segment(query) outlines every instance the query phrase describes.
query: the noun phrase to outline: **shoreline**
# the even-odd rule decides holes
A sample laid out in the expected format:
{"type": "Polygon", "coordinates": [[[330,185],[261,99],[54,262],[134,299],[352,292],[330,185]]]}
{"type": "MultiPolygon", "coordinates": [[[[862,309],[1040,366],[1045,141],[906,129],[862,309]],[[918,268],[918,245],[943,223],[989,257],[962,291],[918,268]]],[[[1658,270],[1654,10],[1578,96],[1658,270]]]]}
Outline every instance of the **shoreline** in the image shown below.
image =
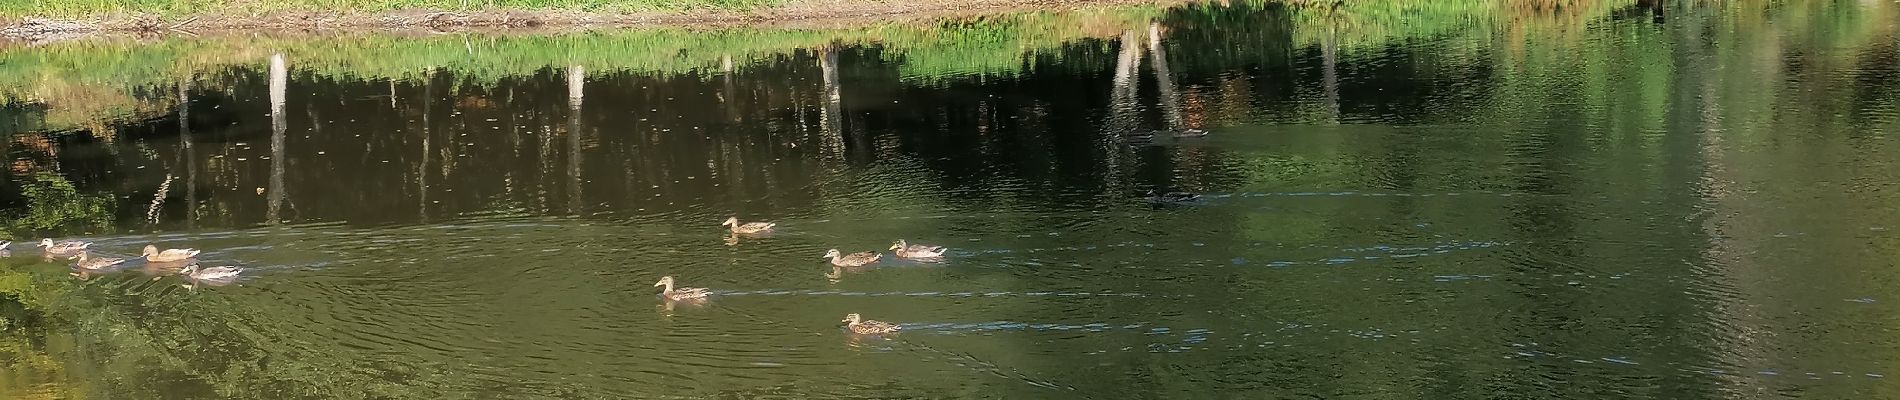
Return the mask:
{"type": "Polygon", "coordinates": [[[599,12],[555,9],[492,9],[446,10],[421,9],[366,12],[285,11],[245,14],[218,11],[167,17],[150,14],[116,14],[79,18],[17,17],[0,18],[0,39],[40,42],[102,34],[185,35],[208,32],[382,30],[427,30],[432,31],[569,29],[574,30],[650,27],[710,28],[753,27],[818,27],[865,24],[895,20],[933,19],[1031,11],[1063,11],[1094,7],[1131,6],[1167,6],[1191,3],[1187,0],[932,0],[906,1],[850,0],[792,0],[785,4],[752,9],[712,9],[599,12]]]}

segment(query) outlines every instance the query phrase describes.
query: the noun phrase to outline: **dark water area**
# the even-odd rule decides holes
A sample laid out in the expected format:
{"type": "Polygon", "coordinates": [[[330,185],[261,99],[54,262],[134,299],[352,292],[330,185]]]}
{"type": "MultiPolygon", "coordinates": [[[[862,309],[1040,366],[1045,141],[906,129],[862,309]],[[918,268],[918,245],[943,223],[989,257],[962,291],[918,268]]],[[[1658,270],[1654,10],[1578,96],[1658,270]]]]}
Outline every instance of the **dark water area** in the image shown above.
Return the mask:
{"type": "MultiPolygon", "coordinates": [[[[12,254],[0,264],[0,393],[7,398],[1668,398],[1892,398],[1900,395],[1900,264],[1900,142],[1900,6],[1885,1],[1481,10],[1479,21],[1403,24],[1276,6],[1201,6],[1111,14],[1081,33],[995,61],[901,41],[834,41],[668,70],[605,62],[535,63],[531,52],[481,52],[468,40],[446,46],[468,60],[384,74],[376,52],[338,64],[327,52],[281,52],[282,41],[221,52],[250,58],[218,67],[157,69],[150,82],[123,85],[132,102],[71,118],[73,106],[17,96],[0,109],[10,166],[0,193],[12,254]],[[93,241],[96,254],[134,258],[145,244],[203,249],[200,264],[245,267],[235,285],[195,285],[136,259],[118,271],[82,274],[30,247],[42,237],[93,241]],[[651,284],[664,275],[714,292],[707,302],[663,301],[651,284]],[[894,260],[885,249],[898,239],[950,247],[943,261],[894,260]],[[853,336],[838,322],[848,312],[901,326],[896,335],[853,336]],[[829,249],[886,253],[872,268],[834,268],[819,258],[829,249]],[[731,236],[718,224],[728,217],[779,224],[771,236],[731,236]],[[1201,193],[1193,203],[1152,204],[1147,191],[1201,193]],[[1206,129],[1207,137],[1175,138],[1167,130],[1206,129]]],[[[1029,35],[1005,19],[960,24],[958,44],[1029,35]]],[[[602,38],[584,35],[551,37],[534,46],[583,53],[602,38]]],[[[677,57],[722,52],[709,40],[677,57]]],[[[745,44],[795,35],[751,31],[745,44]]],[[[38,93],[89,93],[41,82],[38,93]]]]}

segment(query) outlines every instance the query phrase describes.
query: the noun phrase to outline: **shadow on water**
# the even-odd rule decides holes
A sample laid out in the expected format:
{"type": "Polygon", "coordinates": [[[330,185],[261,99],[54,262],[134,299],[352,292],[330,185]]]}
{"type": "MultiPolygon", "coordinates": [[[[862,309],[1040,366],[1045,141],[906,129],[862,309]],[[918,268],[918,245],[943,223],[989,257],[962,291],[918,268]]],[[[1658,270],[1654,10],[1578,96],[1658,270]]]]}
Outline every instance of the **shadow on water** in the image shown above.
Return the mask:
{"type": "Polygon", "coordinates": [[[0,124],[10,165],[0,185],[0,227],[10,239],[85,238],[103,255],[127,257],[146,244],[204,249],[198,265],[245,267],[239,281],[188,282],[176,267],[135,261],[79,281],[67,265],[18,243],[0,267],[0,398],[223,398],[435,397],[1166,398],[1273,397],[1474,398],[1506,393],[1525,398],[1891,398],[1892,267],[1896,144],[1888,139],[1900,117],[1900,50],[1889,2],[1836,2],[1803,7],[1646,1],[1508,2],[1421,8],[1393,0],[1313,8],[1256,3],[1090,9],[828,30],[622,31],[550,36],[463,34],[410,37],[352,35],[313,40],[268,35],[61,43],[0,50],[0,124]],[[872,267],[832,270],[818,254],[886,249],[896,239],[949,247],[943,261],[885,260],[872,267]],[[849,312],[899,324],[902,334],[853,338],[836,321],[849,312]],[[649,284],[663,275],[714,293],[707,301],[665,302],[649,284]],[[772,235],[734,236],[718,223],[728,218],[779,223],[772,235]],[[1153,208],[1143,192],[1200,193],[1194,202],[1153,208]]]}

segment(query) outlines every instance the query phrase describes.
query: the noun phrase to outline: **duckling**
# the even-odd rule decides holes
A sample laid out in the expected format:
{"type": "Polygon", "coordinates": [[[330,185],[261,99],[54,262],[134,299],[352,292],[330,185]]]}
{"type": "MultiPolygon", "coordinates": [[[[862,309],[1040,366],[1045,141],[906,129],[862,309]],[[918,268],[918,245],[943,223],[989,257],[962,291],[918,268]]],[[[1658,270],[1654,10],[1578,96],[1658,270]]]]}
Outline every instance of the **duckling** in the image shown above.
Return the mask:
{"type": "Polygon", "coordinates": [[[825,257],[829,258],[831,263],[836,266],[845,267],[858,267],[876,263],[881,256],[878,252],[861,252],[844,255],[837,249],[830,249],[825,257]]]}
{"type": "Polygon", "coordinates": [[[673,277],[669,276],[663,276],[654,286],[663,286],[664,288],[660,295],[665,298],[671,300],[679,300],[702,299],[706,298],[711,292],[705,288],[695,288],[687,287],[675,288],[675,282],[673,277]]]}
{"type": "Polygon", "coordinates": [[[936,246],[917,244],[907,244],[905,240],[899,239],[890,248],[898,258],[925,259],[931,259],[940,258],[948,249],[942,246],[936,246]]]}
{"type": "Polygon", "coordinates": [[[223,280],[236,278],[243,270],[242,268],[229,266],[223,266],[203,268],[195,264],[186,267],[178,273],[191,280],[208,281],[223,280]]]}
{"type": "Polygon", "coordinates": [[[771,230],[775,227],[775,223],[765,222],[753,222],[741,224],[736,217],[730,217],[722,223],[722,226],[729,226],[732,233],[748,234],[763,233],[771,230]]]}
{"type": "Polygon", "coordinates": [[[154,245],[148,245],[143,248],[142,256],[149,262],[172,262],[183,261],[191,259],[200,253],[200,250],[190,249],[168,249],[161,251],[154,245]]]}
{"type": "Polygon", "coordinates": [[[43,248],[44,252],[50,254],[62,254],[80,252],[84,251],[92,244],[91,242],[75,241],[54,242],[50,239],[43,239],[38,246],[43,248]]]}
{"type": "Polygon", "coordinates": [[[108,268],[125,262],[125,259],[121,258],[102,257],[98,258],[90,258],[88,252],[82,251],[77,254],[76,266],[81,269],[86,270],[96,270],[108,268]]]}
{"type": "Polygon", "coordinates": [[[1152,190],[1147,192],[1147,200],[1153,203],[1164,204],[1176,204],[1193,202],[1200,199],[1201,195],[1188,192],[1170,192],[1158,195],[1152,190]]]}
{"type": "Polygon", "coordinates": [[[856,334],[871,335],[889,333],[894,333],[902,329],[898,326],[890,323],[872,320],[863,320],[859,313],[849,313],[841,322],[846,323],[849,331],[856,334]]]}

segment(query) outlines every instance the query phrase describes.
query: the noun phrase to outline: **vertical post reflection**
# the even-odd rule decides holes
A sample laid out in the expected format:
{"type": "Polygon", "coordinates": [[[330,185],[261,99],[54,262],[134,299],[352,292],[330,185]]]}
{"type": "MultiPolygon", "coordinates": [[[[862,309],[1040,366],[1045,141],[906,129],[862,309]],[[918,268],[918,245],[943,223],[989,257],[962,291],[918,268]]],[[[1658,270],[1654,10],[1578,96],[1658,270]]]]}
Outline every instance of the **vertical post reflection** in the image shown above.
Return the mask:
{"type": "Polygon", "coordinates": [[[735,66],[730,55],[724,55],[722,58],[722,77],[723,89],[721,97],[722,104],[729,118],[734,121],[738,121],[741,114],[737,103],[738,97],[733,79],[733,75],[735,66]]]}
{"type": "Polygon", "coordinates": [[[281,222],[281,210],[284,197],[284,150],[287,126],[286,113],[287,67],[284,55],[280,53],[271,56],[269,71],[269,94],[271,102],[271,121],[272,125],[271,160],[268,194],[267,224],[276,224],[281,222]]]}
{"type": "Polygon", "coordinates": [[[1326,27],[1326,34],[1322,43],[1322,82],[1328,113],[1334,123],[1338,123],[1340,119],[1339,90],[1337,68],[1337,46],[1334,25],[1329,21],[1326,27]]]}
{"type": "Polygon", "coordinates": [[[1106,127],[1110,131],[1110,137],[1129,133],[1137,129],[1139,115],[1136,94],[1135,77],[1140,64],[1142,45],[1136,30],[1124,30],[1120,39],[1120,49],[1116,62],[1115,72],[1112,79],[1107,122],[1106,127]]]}
{"type": "Polygon", "coordinates": [[[584,94],[585,73],[583,67],[578,65],[571,65],[567,69],[568,109],[568,190],[568,203],[569,212],[573,214],[579,214],[582,208],[581,185],[581,152],[582,148],[580,118],[584,94]]]}
{"type": "Polygon", "coordinates": [[[432,67],[422,75],[425,80],[425,91],[423,100],[421,133],[423,137],[421,145],[420,161],[417,172],[418,206],[419,218],[426,221],[429,214],[428,180],[432,150],[433,125],[431,119],[433,104],[436,100],[436,70],[432,67]]]}
{"type": "Polygon", "coordinates": [[[843,138],[841,100],[841,91],[838,73],[838,56],[836,46],[828,45],[820,49],[820,62],[825,94],[824,104],[821,115],[821,122],[825,135],[823,140],[826,157],[841,157],[843,150],[843,138]]]}
{"type": "Polygon", "coordinates": [[[1162,28],[1158,22],[1150,22],[1148,30],[1148,46],[1156,77],[1163,114],[1170,129],[1185,129],[1175,83],[1172,79],[1167,57],[1162,44],[1162,28]]]}
{"type": "Polygon", "coordinates": [[[197,200],[195,187],[196,177],[196,160],[190,127],[190,87],[192,79],[188,76],[177,83],[178,99],[178,113],[181,151],[185,173],[182,184],[186,191],[185,214],[187,229],[195,229],[197,200]]]}

